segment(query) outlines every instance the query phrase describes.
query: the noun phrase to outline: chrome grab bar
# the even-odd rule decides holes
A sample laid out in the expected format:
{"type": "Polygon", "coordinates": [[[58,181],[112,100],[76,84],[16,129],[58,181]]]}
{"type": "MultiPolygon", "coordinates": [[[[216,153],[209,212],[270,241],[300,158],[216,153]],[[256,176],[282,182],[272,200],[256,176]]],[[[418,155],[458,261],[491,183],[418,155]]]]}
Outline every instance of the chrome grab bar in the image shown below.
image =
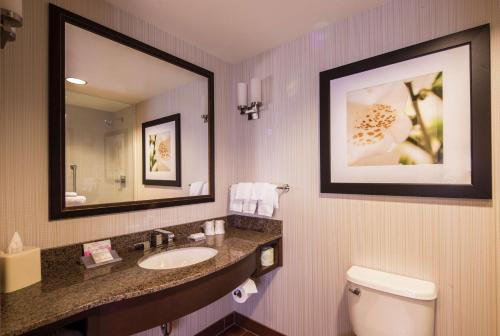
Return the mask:
{"type": "Polygon", "coordinates": [[[71,166],[70,164],[71,171],[72,169],[73,185],[73,192],[77,193],[76,182],[76,174],[77,166],[76,164],[72,164],[71,166]]]}

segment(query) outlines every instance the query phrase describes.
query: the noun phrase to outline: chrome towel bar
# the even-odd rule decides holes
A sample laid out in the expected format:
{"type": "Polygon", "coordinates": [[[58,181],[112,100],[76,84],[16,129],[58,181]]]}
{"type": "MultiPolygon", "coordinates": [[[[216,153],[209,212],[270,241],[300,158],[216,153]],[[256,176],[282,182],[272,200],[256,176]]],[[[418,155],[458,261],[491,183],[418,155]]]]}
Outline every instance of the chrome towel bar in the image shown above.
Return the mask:
{"type": "MultiPolygon", "coordinates": [[[[285,193],[289,192],[291,188],[289,184],[283,184],[281,185],[277,185],[276,189],[281,191],[281,192],[285,193]]],[[[229,187],[229,191],[230,189],[232,187],[229,187]]]]}

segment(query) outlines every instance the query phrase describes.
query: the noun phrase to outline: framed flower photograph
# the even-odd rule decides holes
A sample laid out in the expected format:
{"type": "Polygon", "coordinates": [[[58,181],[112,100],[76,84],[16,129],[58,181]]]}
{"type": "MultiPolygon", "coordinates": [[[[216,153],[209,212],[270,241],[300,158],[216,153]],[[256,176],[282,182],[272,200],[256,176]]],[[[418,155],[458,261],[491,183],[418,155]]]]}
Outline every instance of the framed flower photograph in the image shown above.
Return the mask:
{"type": "Polygon", "coordinates": [[[325,71],[320,73],[320,135],[321,193],[334,193],[469,198],[491,199],[491,122],[490,99],[490,37],[489,26],[485,25],[325,71]]]}
{"type": "Polygon", "coordinates": [[[142,154],[143,185],[172,186],[181,186],[181,147],[180,124],[180,114],[175,114],[166,117],[146,122],[142,124],[142,154]]]}

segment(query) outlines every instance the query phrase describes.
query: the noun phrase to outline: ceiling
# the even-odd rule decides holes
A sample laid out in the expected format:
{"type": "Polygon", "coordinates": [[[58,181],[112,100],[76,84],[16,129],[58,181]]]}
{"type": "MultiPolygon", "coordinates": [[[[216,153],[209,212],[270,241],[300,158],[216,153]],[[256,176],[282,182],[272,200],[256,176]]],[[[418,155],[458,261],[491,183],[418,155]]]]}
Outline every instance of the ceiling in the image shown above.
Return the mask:
{"type": "Polygon", "coordinates": [[[67,89],[65,91],[65,101],[67,105],[70,105],[88,108],[101,111],[112,112],[119,112],[131,106],[128,104],[101,97],[89,95],[82,93],[74,91],[68,88],[71,85],[67,85],[67,89]]]}
{"type": "Polygon", "coordinates": [[[381,5],[386,0],[181,0],[106,0],[111,4],[140,18],[230,63],[235,63],[251,57],[312,31],[323,27],[330,23],[346,18],[358,12],[381,5]]]}
{"type": "Polygon", "coordinates": [[[66,82],[68,104],[93,108],[99,107],[108,111],[115,110],[122,106],[135,104],[175,88],[205,78],[164,61],[72,25],[66,23],[65,48],[65,77],[75,77],[87,81],[87,85],[77,85],[66,82]]]}

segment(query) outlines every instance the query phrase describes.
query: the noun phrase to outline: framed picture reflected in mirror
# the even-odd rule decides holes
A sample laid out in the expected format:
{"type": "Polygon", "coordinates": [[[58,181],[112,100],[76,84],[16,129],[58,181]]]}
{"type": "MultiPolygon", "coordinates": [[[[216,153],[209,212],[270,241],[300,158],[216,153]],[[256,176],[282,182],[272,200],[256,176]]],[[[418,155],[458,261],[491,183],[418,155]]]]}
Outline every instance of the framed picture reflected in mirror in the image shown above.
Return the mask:
{"type": "Polygon", "coordinates": [[[181,186],[181,129],[180,125],[181,121],[181,114],[175,114],[173,115],[146,122],[142,124],[142,150],[143,152],[142,159],[143,185],[149,185],[172,186],[181,186]]]}

